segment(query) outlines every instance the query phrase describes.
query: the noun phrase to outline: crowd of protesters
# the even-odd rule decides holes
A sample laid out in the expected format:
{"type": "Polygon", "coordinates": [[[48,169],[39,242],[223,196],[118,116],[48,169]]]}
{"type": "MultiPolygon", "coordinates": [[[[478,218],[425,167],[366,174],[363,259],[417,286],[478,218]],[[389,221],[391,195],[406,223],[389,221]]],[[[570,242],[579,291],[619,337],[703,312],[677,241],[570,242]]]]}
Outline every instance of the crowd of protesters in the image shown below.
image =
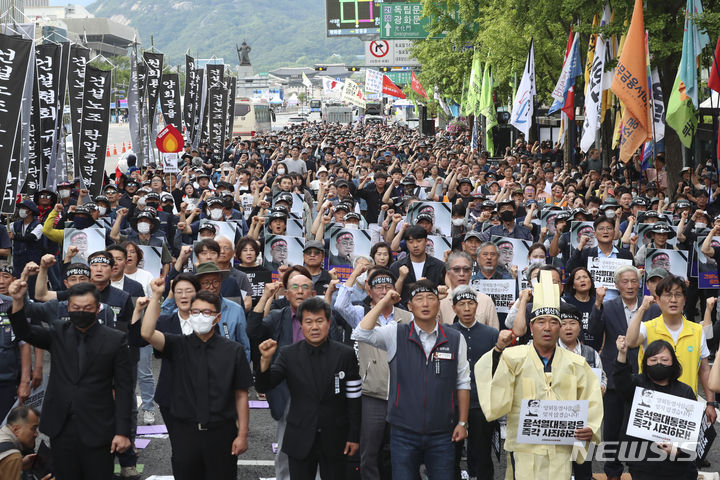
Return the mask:
{"type": "MultiPolygon", "coordinates": [[[[116,456],[122,478],[139,478],[134,440],[137,423],[156,424],[156,405],[168,430],[175,479],[236,479],[238,456],[248,449],[249,397],[267,399],[277,432],[276,479],[418,479],[423,464],[429,479],[461,479],[461,465],[473,479],[492,479],[500,464],[491,455],[504,438],[507,478],[592,478],[592,459],[571,458],[569,446],[533,445],[516,441],[521,400],[587,400],[588,421],[574,433],[578,442],[633,441],[625,432],[635,387],[708,402],[705,417],[714,424],[720,372],[711,368],[720,333],[715,331],[720,249],[720,192],[713,162],[683,168],[679,185],[670,191],[662,154],[643,170],[638,154],[630,162],[605,161],[595,148],[564,163],[562,150],[553,143],[518,140],[499,157],[471,149],[470,132],[426,136],[402,127],[308,123],[227,142],[224,151],[186,144],[175,169],[129,155],[95,195],[71,179],[18,200],[15,214],[0,231],[0,314],[3,324],[0,364],[0,412],[3,416],[46,381],[43,411],[16,406],[0,433],[0,471],[17,475],[19,462],[39,431],[50,438],[55,479],[111,479],[116,456]],[[514,284],[509,305],[501,305],[487,288],[494,281],[514,284]],[[601,285],[593,261],[622,260],[601,285]],[[502,239],[525,241],[527,258],[515,258],[502,239]],[[367,252],[354,245],[352,230],[363,230],[369,239],[367,252]],[[688,261],[679,270],[669,259],[668,249],[682,253],[688,261]],[[450,247],[438,255],[430,239],[444,235],[450,247]],[[447,218],[416,204],[446,206],[447,218]],[[153,357],[161,360],[160,375],[153,378],[153,357]],[[50,372],[43,371],[44,351],[50,354],[50,372]],[[291,255],[296,242],[302,256],[291,255]]],[[[619,478],[627,466],[634,478],[692,478],[699,462],[674,454],[657,466],[649,456],[629,461],[612,458],[601,465],[608,478],[619,478]]]]}

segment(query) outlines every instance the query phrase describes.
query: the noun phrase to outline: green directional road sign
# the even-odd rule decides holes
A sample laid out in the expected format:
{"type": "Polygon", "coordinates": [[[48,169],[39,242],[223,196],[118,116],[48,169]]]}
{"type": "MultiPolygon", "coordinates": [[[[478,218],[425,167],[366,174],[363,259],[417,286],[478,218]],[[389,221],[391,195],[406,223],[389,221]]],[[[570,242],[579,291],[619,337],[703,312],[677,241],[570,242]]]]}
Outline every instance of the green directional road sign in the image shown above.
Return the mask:
{"type": "Polygon", "coordinates": [[[429,18],[421,18],[423,9],[422,4],[418,2],[412,3],[382,4],[381,9],[381,18],[380,39],[425,39],[427,36],[426,26],[430,20],[429,18]]]}
{"type": "Polygon", "coordinates": [[[394,71],[384,72],[389,77],[392,82],[399,86],[402,85],[407,85],[411,83],[411,78],[412,70],[404,70],[402,71],[394,71]]]}

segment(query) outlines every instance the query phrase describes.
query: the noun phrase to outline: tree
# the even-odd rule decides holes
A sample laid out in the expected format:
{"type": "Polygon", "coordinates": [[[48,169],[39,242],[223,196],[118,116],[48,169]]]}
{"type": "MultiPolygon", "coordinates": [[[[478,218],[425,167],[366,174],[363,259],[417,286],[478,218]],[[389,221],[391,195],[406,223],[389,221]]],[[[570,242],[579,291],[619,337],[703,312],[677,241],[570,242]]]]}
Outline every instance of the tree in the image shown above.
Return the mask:
{"type": "MultiPolygon", "coordinates": [[[[600,32],[604,35],[622,35],[627,29],[634,4],[634,0],[616,0],[612,2],[615,14],[612,24],[600,29],[592,27],[592,16],[602,11],[604,0],[423,0],[424,15],[431,17],[429,38],[416,43],[413,53],[423,66],[420,78],[424,85],[437,85],[445,96],[459,100],[465,78],[469,73],[472,60],[472,48],[479,49],[482,56],[492,64],[498,99],[512,98],[512,77],[522,72],[530,40],[534,37],[538,104],[551,104],[550,94],[559,75],[570,28],[579,33],[583,63],[587,54],[589,34],[600,32]],[[444,32],[446,36],[440,39],[432,38],[444,32]]],[[[681,56],[686,0],[648,1],[644,14],[653,66],[658,68],[666,103],[669,98],[681,56]]],[[[668,127],[665,137],[666,156],[670,191],[674,191],[682,165],[681,143],[674,131],[668,127]]],[[[703,0],[704,14],[697,18],[698,23],[706,29],[712,39],[716,39],[720,31],[720,0],[703,0]]],[[[711,53],[702,57],[701,69],[708,67],[713,59],[711,53]]],[[[577,77],[576,92],[584,91],[583,77],[577,77]]],[[[615,66],[613,61],[607,68],[615,66]]]]}

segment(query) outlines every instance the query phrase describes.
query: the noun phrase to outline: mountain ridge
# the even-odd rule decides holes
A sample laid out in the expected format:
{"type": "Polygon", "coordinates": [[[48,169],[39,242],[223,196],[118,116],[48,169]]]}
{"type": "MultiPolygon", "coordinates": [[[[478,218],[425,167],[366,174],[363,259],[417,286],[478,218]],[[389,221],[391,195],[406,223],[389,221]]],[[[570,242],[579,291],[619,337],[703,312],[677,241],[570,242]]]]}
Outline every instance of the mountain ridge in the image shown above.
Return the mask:
{"type": "Polygon", "coordinates": [[[250,59],[256,73],[284,66],[304,66],[320,63],[358,62],[354,56],[363,54],[363,43],[357,38],[325,38],[325,0],[263,0],[253,3],[243,0],[99,0],[87,6],[88,10],[98,17],[108,17],[120,23],[135,27],[140,35],[143,48],[149,49],[152,43],[158,50],[166,54],[166,64],[183,65],[185,51],[196,58],[209,58],[214,55],[224,59],[225,63],[233,66],[238,64],[235,46],[245,40],[251,46],[250,59]]]}

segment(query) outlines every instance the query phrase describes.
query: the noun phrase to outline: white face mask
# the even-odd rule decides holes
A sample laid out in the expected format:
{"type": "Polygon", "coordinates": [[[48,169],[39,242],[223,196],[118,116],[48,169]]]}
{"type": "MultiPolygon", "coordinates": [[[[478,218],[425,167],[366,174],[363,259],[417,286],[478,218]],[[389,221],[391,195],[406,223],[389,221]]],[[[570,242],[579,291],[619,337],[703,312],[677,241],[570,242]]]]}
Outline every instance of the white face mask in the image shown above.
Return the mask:
{"type": "Polygon", "coordinates": [[[696,223],[695,226],[695,228],[699,230],[703,229],[707,227],[707,224],[705,223],[696,223]]]}
{"type": "Polygon", "coordinates": [[[356,281],[359,286],[364,286],[365,283],[367,279],[367,272],[364,272],[364,273],[357,277],[356,281]]]}
{"type": "Polygon", "coordinates": [[[24,209],[20,209],[18,213],[19,217],[23,219],[27,217],[28,215],[28,210],[24,209]]]}
{"type": "Polygon", "coordinates": [[[222,209],[214,209],[209,211],[212,220],[220,220],[222,217],[223,213],[222,209]]]}
{"type": "Polygon", "coordinates": [[[58,191],[58,193],[59,197],[64,199],[70,197],[70,190],[66,189],[62,189],[58,191]]]}
{"type": "Polygon", "coordinates": [[[345,223],[345,229],[358,229],[358,224],[345,223]]]}
{"type": "Polygon", "coordinates": [[[614,210],[610,209],[606,209],[605,212],[606,217],[610,219],[614,218],[616,214],[616,213],[614,210]]]}
{"type": "Polygon", "coordinates": [[[210,315],[198,314],[196,315],[190,314],[189,321],[192,327],[194,332],[198,334],[206,334],[212,329],[214,320],[215,320],[216,316],[210,315]]]}
{"type": "Polygon", "coordinates": [[[150,233],[151,227],[152,226],[148,223],[144,222],[137,224],[137,231],[142,234],[146,234],[150,233]]]}
{"type": "Polygon", "coordinates": [[[277,171],[278,175],[281,175],[285,174],[285,170],[283,169],[278,169],[277,171]]]}
{"type": "Polygon", "coordinates": [[[106,214],[108,208],[101,206],[99,207],[98,208],[99,214],[102,216],[106,214]]]}
{"type": "Polygon", "coordinates": [[[455,218],[457,219],[452,219],[452,224],[455,226],[459,226],[457,227],[464,225],[465,221],[463,218],[455,218]]]}
{"type": "Polygon", "coordinates": [[[529,262],[530,265],[535,264],[542,264],[546,262],[546,261],[547,260],[543,259],[533,258],[535,259],[530,259],[529,262]]]}

